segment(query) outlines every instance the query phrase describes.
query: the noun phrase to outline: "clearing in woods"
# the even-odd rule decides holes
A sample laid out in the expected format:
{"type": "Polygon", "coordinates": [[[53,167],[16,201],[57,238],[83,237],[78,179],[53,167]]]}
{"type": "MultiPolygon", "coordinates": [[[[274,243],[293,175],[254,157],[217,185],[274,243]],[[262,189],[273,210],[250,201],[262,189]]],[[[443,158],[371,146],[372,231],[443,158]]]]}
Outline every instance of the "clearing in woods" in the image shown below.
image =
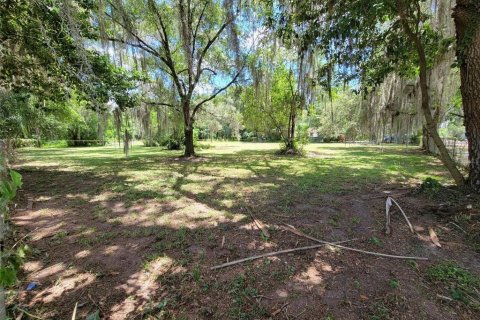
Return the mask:
{"type": "Polygon", "coordinates": [[[98,310],[104,319],[453,319],[478,319],[480,315],[478,270],[480,266],[478,247],[468,234],[471,226],[478,226],[478,199],[458,195],[449,188],[420,190],[419,186],[424,179],[432,177],[446,184],[450,183],[448,176],[438,159],[422,154],[418,148],[395,146],[380,147],[338,144],[309,144],[306,157],[276,156],[278,144],[232,143],[214,143],[211,148],[199,151],[200,157],[190,160],[180,158],[181,152],[167,151],[158,148],[134,147],[126,160],[120,149],[111,147],[21,149],[17,166],[25,182],[19,198],[19,209],[13,218],[20,237],[28,233],[33,252],[24,266],[21,274],[20,303],[31,313],[46,319],[70,319],[74,306],[78,302],[77,318],[83,318],[98,310]],[[327,247],[271,257],[212,271],[210,267],[232,260],[279,250],[311,245],[316,243],[278,228],[285,222],[314,237],[329,241],[356,239],[346,245],[370,251],[427,257],[428,261],[393,260],[327,247]],[[413,236],[397,209],[392,216],[392,235],[384,233],[386,189],[390,191],[406,212],[418,233],[413,236]],[[435,215],[432,206],[441,202],[459,204],[455,215],[435,215]],[[263,236],[250,217],[249,212],[268,226],[270,238],[263,236]],[[433,228],[443,248],[437,248],[429,239],[429,228],[433,228]],[[27,292],[24,287],[33,280],[39,284],[36,289],[27,292]],[[28,202],[33,200],[31,211],[28,202]]]}

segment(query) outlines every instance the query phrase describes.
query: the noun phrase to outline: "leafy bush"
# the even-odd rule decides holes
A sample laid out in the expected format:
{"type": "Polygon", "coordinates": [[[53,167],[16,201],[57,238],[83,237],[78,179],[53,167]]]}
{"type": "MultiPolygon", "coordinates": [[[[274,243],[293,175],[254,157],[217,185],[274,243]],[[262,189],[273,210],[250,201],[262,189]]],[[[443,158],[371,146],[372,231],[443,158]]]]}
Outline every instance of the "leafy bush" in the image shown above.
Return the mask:
{"type": "Polygon", "coordinates": [[[184,145],[182,140],[172,137],[168,139],[167,140],[165,145],[168,150],[181,150],[183,146],[184,145]]]}
{"type": "Polygon", "coordinates": [[[424,180],[420,187],[420,190],[430,196],[434,196],[439,193],[439,192],[443,187],[441,183],[437,180],[433,178],[429,177],[424,180]]]}
{"type": "Polygon", "coordinates": [[[67,145],[70,147],[89,146],[98,145],[98,140],[96,129],[92,126],[90,126],[85,123],[78,123],[68,128],[68,136],[67,145]]]}
{"type": "Polygon", "coordinates": [[[342,143],[346,141],[346,136],[342,134],[341,134],[337,136],[327,136],[323,137],[323,142],[328,143],[335,143],[342,142],[342,143]]]}
{"type": "Polygon", "coordinates": [[[410,144],[415,145],[420,145],[421,137],[421,135],[417,134],[410,136],[410,144]]]}
{"type": "Polygon", "coordinates": [[[297,139],[295,139],[297,143],[299,148],[303,148],[305,145],[309,143],[309,135],[308,131],[309,127],[308,124],[301,124],[297,127],[296,138],[297,139]]]}
{"type": "Polygon", "coordinates": [[[143,142],[145,147],[157,147],[161,145],[159,140],[155,139],[145,139],[143,142]]]}
{"type": "Polygon", "coordinates": [[[241,141],[251,142],[257,139],[254,132],[244,131],[242,132],[241,133],[241,141]]]}
{"type": "MultiPolygon", "coordinates": [[[[11,203],[16,196],[17,189],[22,186],[22,176],[17,172],[13,170],[9,170],[6,166],[6,161],[0,153],[0,213],[2,217],[0,222],[1,236],[0,240],[3,244],[5,240],[5,232],[9,229],[7,225],[9,211],[11,203]]],[[[19,246],[15,249],[4,248],[0,257],[0,285],[2,288],[15,284],[17,280],[17,273],[23,261],[28,250],[28,246],[19,246]]]]}
{"type": "Polygon", "coordinates": [[[171,135],[164,137],[160,138],[156,140],[159,146],[163,146],[167,148],[165,149],[172,150],[181,150],[184,144],[184,139],[174,135],[175,134],[171,134],[171,135]]]}

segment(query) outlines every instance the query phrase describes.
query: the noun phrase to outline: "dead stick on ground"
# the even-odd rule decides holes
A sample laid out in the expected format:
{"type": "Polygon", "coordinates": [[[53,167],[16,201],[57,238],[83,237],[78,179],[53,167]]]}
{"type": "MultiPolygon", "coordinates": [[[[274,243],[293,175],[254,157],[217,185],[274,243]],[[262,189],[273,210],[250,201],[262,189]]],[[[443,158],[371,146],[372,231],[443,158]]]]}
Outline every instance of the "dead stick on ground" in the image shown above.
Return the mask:
{"type": "Polygon", "coordinates": [[[259,228],[264,235],[265,237],[270,238],[270,235],[267,229],[263,223],[259,220],[254,217],[252,213],[249,212],[249,214],[258,228],[259,228]]]}
{"type": "Polygon", "coordinates": [[[437,297],[442,298],[440,299],[446,300],[450,302],[454,300],[453,298],[447,297],[443,295],[437,294],[437,297]]]}
{"type": "Polygon", "coordinates": [[[76,320],[77,306],[78,308],[78,302],[76,302],[75,306],[73,311],[72,320],[76,320]]]}
{"type": "Polygon", "coordinates": [[[400,210],[404,217],[412,233],[415,233],[414,229],[408,218],[406,214],[399,204],[391,197],[389,197],[397,206],[400,210]]]}
{"type": "MultiPolygon", "coordinates": [[[[222,264],[211,267],[210,270],[213,270],[222,268],[249,261],[258,259],[271,256],[274,256],[287,253],[298,251],[313,249],[325,246],[325,244],[318,244],[320,245],[315,245],[284,250],[272,252],[260,255],[247,257],[242,259],[236,260],[222,264]]],[[[353,241],[354,239],[350,240],[349,240],[338,242],[336,243],[344,243],[349,241],[353,241]]]]}
{"type": "Polygon", "coordinates": [[[374,252],[348,247],[343,246],[335,243],[332,243],[325,241],[309,236],[298,230],[292,226],[285,224],[285,230],[287,230],[295,234],[309,239],[316,242],[351,251],[372,255],[383,257],[398,259],[422,260],[427,260],[429,259],[424,257],[406,256],[392,255],[374,252]]]}
{"type": "Polygon", "coordinates": [[[29,317],[33,319],[36,319],[43,320],[44,318],[37,316],[34,315],[21,308],[17,306],[18,307],[14,307],[18,310],[22,312],[28,316],[29,317]]]}

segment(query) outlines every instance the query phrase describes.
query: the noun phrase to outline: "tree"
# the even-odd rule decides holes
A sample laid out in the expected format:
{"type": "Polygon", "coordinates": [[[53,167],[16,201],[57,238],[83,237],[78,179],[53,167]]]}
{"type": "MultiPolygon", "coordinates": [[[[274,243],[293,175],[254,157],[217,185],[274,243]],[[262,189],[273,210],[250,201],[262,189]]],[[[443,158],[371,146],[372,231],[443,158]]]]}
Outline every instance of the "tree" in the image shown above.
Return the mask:
{"type": "Polygon", "coordinates": [[[326,57],[346,72],[340,75],[347,81],[357,78],[361,81],[364,90],[377,85],[391,72],[409,75],[415,74],[417,68],[420,80],[421,100],[421,107],[429,134],[433,139],[439,151],[441,160],[459,186],[464,183],[464,178],[456,166],[438,133],[428,93],[427,75],[433,60],[449,42],[441,39],[438,34],[425,22],[428,17],[422,9],[423,0],[360,0],[356,1],[342,0],[336,1],[324,0],[314,4],[308,1],[281,1],[282,7],[279,27],[284,38],[298,37],[302,39],[304,48],[315,46],[324,52],[326,57]]]}
{"type": "Polygon", "coordinates": [[[464,178],[458,169],[454,161],[449,154],[447,149],[440,136],[437,129],[437,125],[433,115],[432,115],[428,90],[428,65],[426,47],[423,41],[426,30],[423,29],[421,23],[424,18],[419,0],[410,1],[402,0],[396,0],[397,13],[402,26],[405,33],[412,42],[416,52],[418,60],[421,95],[421,106],[426,122],[426,128],[429,134],[433,139],[439,151],[441,160],[451,174],[458,186],[464,184],[464,178]]]}
{"type": "Polygon", "coordinates": [[[49,0],[30,1],[25,0],[0,1],[0,55],[1,59],[0,68],[0,87],[17,92],[26,92],[38,95],[45,99],[53,99],[68,98],[68,88],[73,85],[80,86],[85,83],[85,75],[90,70],[86,67],[88,63],[83,46],[83,40],[96,37],[87,19],[91,8],[88,1],[81,1],[73,0],[69,1],[49,0]]]}
{"type": "Polygon", "coordinates": [[[51,137],[55,127],[61,127],[71,112],[68,102],[75,95],[87,102],[90,109],[102,110],[108,101],[112,100],[122,107],[130,107],[134,105],[136,96],[133,91],[141,78],[139,74],[114,66],[106,56],[99,53],[93,48],[87,48],[86,42],[97,39],[97,32],[90,23],[89,18],[94,7],[90,1],[72,0],[68,1],[52,0],[29,1],[25,0],[0,1],[0,62],[0,97],[4,102],[0,108],[2,129],[0,133],[2,138],[29,137],[35,136],[39,140],[43,136],[51,137]]]}
{"type": "Polygon", "coordinates": [[[464,117],[464,121],[469,147],[468,146],[470,163],[469,172],[469,183],[476,191],[480,191],[480,2],[473,0],[458,0],[453,15],[456,27],[457,49],[457,58],[459,63],[461,76],[461,90],[463,103],[464,117]]]}
{"type": "Polygon", "coordinates": [[[225,44],[227,30],[231,30],[230,34],[234,40],[229,42],[238,45],[238,38],[235,42],[235,20],[240,8],[240,4],[230,0],[224,1],[224,10],[218,1],[211,1],[177,0],[173,9],[169,3],[148,0],[144,6],[139,2],[128,2],[129,8],[124,5],[124,1],[108,1],[107,15],[113,27],[121,29],[124,35],[123,37],[115,33],[112,29],[105,39],[139,49],[156,59],[156,66],[159,73],[173,84],[177,99],[176,103],[162,101],[157,104],[179,109],[183,114],[185,141],[185,157],[195,156],[193,140],[193,130],[197,112],[208,102],[224,91],[236,82],[243,67],[227,65],[224,54],[219,49],[221,44],[225,44]],[[213,87],[218,72],[223,69],[234,69],[229,78],[226,74],[216,80],[221,83],[212,90],[205,90],[208,84],[213,87]],[[202,86],[203,94],[198,92],[202,86]]]}
{"type": "Polygon", "coordinates": [[[243,111],[245,121],[247,128],[255,132],[270,135],[270,138],[276,138],[280,137],[284,145],[282,151],[286,153],[298,153],[298,149],[296,133],[296,128],[298,124],[298,114],[302,106],[293,71],[285,66],[285,61],[278,59],[271,62],[268,68],[264,68],[258,65],[253,73],[257,77],[264,77],[267,79],[254,79],[253,84],[245,89],[243,93],[242,98],[245,107],[243,111]]]}

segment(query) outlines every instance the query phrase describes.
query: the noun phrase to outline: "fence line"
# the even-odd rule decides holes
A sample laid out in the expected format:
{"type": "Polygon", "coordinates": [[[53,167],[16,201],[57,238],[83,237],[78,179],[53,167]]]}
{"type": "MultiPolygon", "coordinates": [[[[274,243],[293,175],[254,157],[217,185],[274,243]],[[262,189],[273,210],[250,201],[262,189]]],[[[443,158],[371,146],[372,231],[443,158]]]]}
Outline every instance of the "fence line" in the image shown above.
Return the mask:
{"type": "Polygon", "coordinates": [[[468,143],[469,142],[455,139],[442,138],[444,139],[442,139],[446,147],[454,161],[459,165],[464,167],[468,167],[469,165],[468,152],[468,143]]]}

